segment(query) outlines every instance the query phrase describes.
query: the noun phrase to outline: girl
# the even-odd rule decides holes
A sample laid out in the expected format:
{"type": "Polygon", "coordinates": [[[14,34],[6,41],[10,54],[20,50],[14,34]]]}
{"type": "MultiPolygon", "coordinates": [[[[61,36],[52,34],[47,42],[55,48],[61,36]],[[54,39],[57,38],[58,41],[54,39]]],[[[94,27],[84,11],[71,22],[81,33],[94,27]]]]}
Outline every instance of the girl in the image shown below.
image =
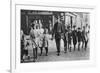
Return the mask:
{"type": "Polygon", "coordinates": [[[48,33],[48,29],[46,28],[45,27],[44,33],[44,37],[43,42],[46,53],[45,55],[48,56],[48,39],[49,41],[48,37],[49,37],[48,33]]]}

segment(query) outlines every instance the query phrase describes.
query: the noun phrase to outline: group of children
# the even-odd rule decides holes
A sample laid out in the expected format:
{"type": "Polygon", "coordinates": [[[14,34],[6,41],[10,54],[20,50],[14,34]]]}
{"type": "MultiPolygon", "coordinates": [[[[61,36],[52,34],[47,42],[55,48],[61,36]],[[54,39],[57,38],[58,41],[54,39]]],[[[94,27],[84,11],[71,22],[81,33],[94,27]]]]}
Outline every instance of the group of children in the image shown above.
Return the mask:
{"type": "Polygon", "coordinates": [[[40,57],[43,53],[42,54],[44,48],[46,52],[45,55],[48,56],[48,41],[49,35],[48,34],[48,30],[46,27],[45,29],[41,28],[42,29],[38,28],[31,27],[30,32],[30,34],[28,35],[23,34],[25,33],[21,33],[21,59],[23,63],[25,59],[29,59],[28,60],[32,57],[34,62],[36,61],[38,53],[38,49],[40,49],[40,57]],[[33,54],[33,56],[30,56],[29,52],[28,52],[30,49],[33,54]]]}
{"type": "MultiPolygon", "coordinates": [[[[48,29],[46,28],[42,29],[44,28],[40,28],[32,27],[31,26],[30,33],[29,35],[25,35],[21,29],[21,62],[26,62],[23,60],[28,59],[28,60],[32,57],[34,63],[36,61],[38,53],[38,49],[40,49],[40,55],[41,57],[43,53],[43,49],[45,49],[45,56],[48,56],[48,49],[49,41],[48,43],[49,38],[48,29]],[[33,55],[31,57],[30,55],[28,51],[28,50],[32,50],[31,51],[33,55]]],[[[63,38],[64,42],[64,48],[65,54],[69,49],[69,51],[73,50],[71,49],[72,45],[72,41],[73,41],[74,51],[76,50],[76,44],[78,44],[78,51],[80,51],[81,46],[80,48],[81,41],[82,43],[82,49],[83,47],[86,51],[88,40],[88,33],[90,33],[86,31],[86,27],[84,26],[81,31],[81,28],[76,29],[76,26],[73,26],[73,31],[70,26],[67,26],[67,29],[65,30],[63,38]]]]}
{"type": "Polygon", "coordinates": [[[88,40],[89,29],[88,31],[86,31],[86,27],[84,25],[82,29],[80,27],[76,29],[76,28],[75,24],[73,27],[73,31],[70,26],[67,26],[67,29],[65,30],[64,37],[64,46],[65,54],[69,49],[69,51],[73,50],[71,48],[73,43],[74,51],[76,50],[76,44],[78,44],[78,51],[80,51],[80,47],[81,48],[85,49],[86,50],[89,38],[88,40]],[[82,43],[82,47],[81,47],[81,43],[82,43]]]}

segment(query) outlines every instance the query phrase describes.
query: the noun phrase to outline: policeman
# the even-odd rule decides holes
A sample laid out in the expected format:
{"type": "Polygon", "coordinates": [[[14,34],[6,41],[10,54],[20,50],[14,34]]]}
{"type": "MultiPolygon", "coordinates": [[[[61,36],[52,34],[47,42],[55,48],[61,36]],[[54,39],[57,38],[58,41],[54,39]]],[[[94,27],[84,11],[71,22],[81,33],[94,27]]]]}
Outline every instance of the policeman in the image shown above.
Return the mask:
{"type": "Polygon", "coordinates": [[[74,52],[75,51],[77,42],[77,32],[75,28],[76,28],[75,24],[73,27],[72,36],[74,48],[74,52]]]}
{"type": "Polygon", "coordinates": [[[54,25],[53,32],[53,36],[55,33],[55,39],[57,50],[57,54],[59,57],[60,53],[60,45],[61,35],[63,32],[63,27],[60,20],[60,17],[58,15],[57,21],[54,25]]]}

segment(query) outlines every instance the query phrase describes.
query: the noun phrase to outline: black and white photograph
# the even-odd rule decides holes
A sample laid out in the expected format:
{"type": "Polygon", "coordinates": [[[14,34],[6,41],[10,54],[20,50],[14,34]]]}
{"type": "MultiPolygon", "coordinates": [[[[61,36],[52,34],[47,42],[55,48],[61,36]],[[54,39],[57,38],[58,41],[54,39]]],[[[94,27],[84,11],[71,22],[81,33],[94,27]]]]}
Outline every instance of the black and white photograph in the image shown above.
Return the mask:
{"type": "Polygon", "coordinates": [[[89,60],[90,56],[90,13],[88,12],[80,12],[62,11],[56,11],[38,10],[33,10],[21,9],[20,12],[20,63],[30,63],[45,62],[67,61],[74,61],[85,60],[89,60]]]}

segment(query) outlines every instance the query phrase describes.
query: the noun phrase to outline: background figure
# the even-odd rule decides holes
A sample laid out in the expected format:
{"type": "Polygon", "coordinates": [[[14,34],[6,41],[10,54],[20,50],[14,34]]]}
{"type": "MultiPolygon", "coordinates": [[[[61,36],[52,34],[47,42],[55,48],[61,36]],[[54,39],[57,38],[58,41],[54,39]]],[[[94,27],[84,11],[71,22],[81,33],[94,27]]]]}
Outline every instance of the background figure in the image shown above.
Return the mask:
{"type": "Polygon", "coordinates": [[[72,33],[69,25],[68,27],[68,48],[70,51],[71,53],[71,43],[72,33]]]}
{"type": "Polygon", "coordinates": [[[77,32],[75,28],[76,28],[75,24],[73,27],[72,36],[73,40],[74,50],[75,52],[77,41],[77,32]]]}
{"type": "Polygon", "coordinates": [[[80,27],[79,27],[77,32],[78,42],[78,51],[80,51],[80,47],[81,39],[81,34],[80,27]]]}
{"type": "Polygon", "coordinates": [[[57,54],[59,57],[60,53],[60,45],[61,35],[63,32],[63,28],[60,21],[60,18],[58,16],[57,20],[58,21],[54,24],[53,35],[55,34],[55,39],[57,50],[57,54]]]}

